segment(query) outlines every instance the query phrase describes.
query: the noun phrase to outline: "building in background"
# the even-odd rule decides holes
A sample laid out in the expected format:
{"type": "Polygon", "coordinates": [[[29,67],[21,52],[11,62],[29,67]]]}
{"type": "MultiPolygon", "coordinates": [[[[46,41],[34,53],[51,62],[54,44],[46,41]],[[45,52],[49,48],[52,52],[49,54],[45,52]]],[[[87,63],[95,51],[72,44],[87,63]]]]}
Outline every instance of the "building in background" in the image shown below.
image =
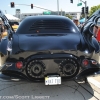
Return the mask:
{"type": "Polygon", "coordinates": [[[44,15],[41,13],[21,13],[20,16],[21,21],[22,20],[28,16],[33,16],[44,15]]]}
{"type": "Polygon", "coordinates": [[[72,16],[72,19],[76,19],[75,18],[79,20],[81,15],[81,12],[67,12],[64,14],[72,16]]]}
{"type": "MultiPolygon", "coordinates": [[[[58,12],[56,11],[52,12],[54,11],[45,11],[44,10],[43,15],[58,15],[58,12]]],[[[65,16],[65,11],[59,11],[59,15],[64,16],[65,16]]]]}
{"type": "MultiPolygon", "coordinates": [[[[21,10],[20,9],[16,9],[15,14],[15,15],[18,19],[19,17],[21,21],[22,20],[26,17],[28,16],[32,16],[45,15],[58,15],[58,12],[56,11],[52,12],[54,11],[46,11],[39,13],[21,13],[21,10]]],[[[74,18],[80,19],[81,13],[82,12],[66,12],[61,10],[60,12],[59,10],[59,15],[64,16],[68,14],[68,15],[72,16],[72,20],[74,18]]]]}
{"type": "Polygon", "coordinates": [[[20,9],[16,9],[15,13],[15,17],[19,18],[20,19],[21,10],[20,9]]]}

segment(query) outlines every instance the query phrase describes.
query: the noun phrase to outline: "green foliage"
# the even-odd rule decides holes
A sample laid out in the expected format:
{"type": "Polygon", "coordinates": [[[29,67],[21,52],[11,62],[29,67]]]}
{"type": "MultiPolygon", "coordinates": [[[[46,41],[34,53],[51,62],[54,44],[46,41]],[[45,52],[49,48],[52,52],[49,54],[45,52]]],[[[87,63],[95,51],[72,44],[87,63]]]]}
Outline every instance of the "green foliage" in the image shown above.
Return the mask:
{"type": "Polygon", "coordinates": [[[81,19],[85,18],[85,14],[83,14],[80,16],[80,20],[81,19]]]}
{"type": "Polygon", "coordinates": [[[72,16],[68,14],[66,14],[66,17],[70,18],[71,20],[72,18],[72,16]]]}
{"type": "Polygon", "coordinates": [[[100,5],[95,6],[91,7],[89,14],[90,17],[96,10],[100,9],[100,5]]]}

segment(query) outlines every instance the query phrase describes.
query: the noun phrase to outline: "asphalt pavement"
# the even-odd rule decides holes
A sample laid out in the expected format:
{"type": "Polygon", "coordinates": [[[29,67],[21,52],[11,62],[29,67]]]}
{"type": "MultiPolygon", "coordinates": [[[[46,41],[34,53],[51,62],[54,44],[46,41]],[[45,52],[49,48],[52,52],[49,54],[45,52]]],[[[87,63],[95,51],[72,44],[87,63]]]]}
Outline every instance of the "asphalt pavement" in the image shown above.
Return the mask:
{"type": "Polygon", "coordinates": [[[59,85],[49,86],[45,86],[44,82],[37,83],[31,82],[27,82],[21,81],[19,82],[6,80],[0,79],[0,100],[100,100],[100,76],[96,76],[98,77],[88,77],[88,83],[86,83],[83,81],[66,81],[61,83],[63,84],[59,85]]]}
{"type": "Polygon", "coordinates": [[[100,88],[99,88],[91,83],[85,83],[82,81],[70,81],[62,82],[62,85],[52,86],[45,86],[43,82],[38,83],[28,82],[15,82],[7,81],[0,79],[0,99],[3,100],[100,100],[100,88]]]}

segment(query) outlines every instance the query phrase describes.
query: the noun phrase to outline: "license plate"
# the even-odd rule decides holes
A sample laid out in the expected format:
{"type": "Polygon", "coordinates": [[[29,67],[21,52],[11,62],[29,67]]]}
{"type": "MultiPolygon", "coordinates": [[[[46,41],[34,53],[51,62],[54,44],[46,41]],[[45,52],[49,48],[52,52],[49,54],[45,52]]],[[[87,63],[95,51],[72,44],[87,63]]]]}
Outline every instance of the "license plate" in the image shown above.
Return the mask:
{"type": "Polygon", "coordinates": [[[56,76],[58,77],[54,76],[49,76],[45,77],[45,85],[60,85],[61,83],[61,77],[56,76]]]}

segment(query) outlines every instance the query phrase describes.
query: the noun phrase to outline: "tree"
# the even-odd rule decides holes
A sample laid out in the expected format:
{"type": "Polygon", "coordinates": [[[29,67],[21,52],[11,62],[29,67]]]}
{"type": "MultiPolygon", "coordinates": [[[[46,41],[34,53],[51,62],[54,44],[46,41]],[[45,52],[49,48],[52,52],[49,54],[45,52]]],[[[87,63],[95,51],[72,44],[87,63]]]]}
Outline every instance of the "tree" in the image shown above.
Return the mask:
{"type": "Polygon", "coordinates": [[[85,15],[83,13],[80,17],[80,19],[86,18],[85,17],[85,15]]]}
{"type": "Polygon", "coordinates": [[[100,9],[100,5],[95,6],[91,7],[89,14],[90,17],[96,10],[100,9]]]}
{"type": "Polygon", "coordinates": [[[66,14],[66,17],[70,18],[71,20],[72,18],[72,16],[68,14],[66,14]]]}

